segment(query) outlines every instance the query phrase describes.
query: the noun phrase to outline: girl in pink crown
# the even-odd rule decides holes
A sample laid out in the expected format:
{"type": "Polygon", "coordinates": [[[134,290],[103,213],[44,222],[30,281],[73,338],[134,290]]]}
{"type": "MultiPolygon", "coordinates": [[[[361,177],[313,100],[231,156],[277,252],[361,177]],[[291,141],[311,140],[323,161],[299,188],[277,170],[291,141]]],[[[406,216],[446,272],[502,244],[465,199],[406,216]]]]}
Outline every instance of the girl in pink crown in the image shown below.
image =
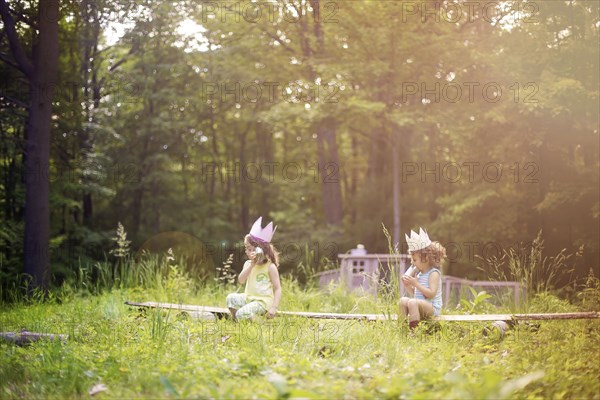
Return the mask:
{"type": "Polygon", "coordinates": [[[244,241],[246,255],[249,259],[244,264],[243,269],[238,278],[239,283],[246,283],[245,293],[233,293],[228,295],[226,301],[229,309],[234,320],[251,320],[256,316],[266,314],[271,319],[276,313],[282,294],[278,269],[279,260],[278,253],[270,242],[276,229],[271,221],[263,230],[262,225],[262,217],[258,217],[252,227],[249,234],[245,236],[244,241]]]}
{"type": "Polygon", "coordinates": [[[411,237],[405,235],[412,261],[412,265],[402,279],[406,289],[414,298],[402,297],[399,304],[400,314],[408,318],[411,331],[415,329],[421,319],[440,315],[442,306],[442,281],[440,268],[443,261],[446,257],[446,249],[438,242],[432,242],[429,238],[427,232],[420,228],[419,234],[411,230],[411,237]]]}

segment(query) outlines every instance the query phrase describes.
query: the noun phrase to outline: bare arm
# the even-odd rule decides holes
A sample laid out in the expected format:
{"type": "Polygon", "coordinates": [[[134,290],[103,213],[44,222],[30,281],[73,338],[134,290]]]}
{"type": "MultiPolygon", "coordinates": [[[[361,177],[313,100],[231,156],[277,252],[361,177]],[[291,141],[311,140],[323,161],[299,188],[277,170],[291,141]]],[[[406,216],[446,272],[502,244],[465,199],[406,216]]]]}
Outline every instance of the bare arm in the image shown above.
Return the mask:
{"type": "Polygon", "coordinates": [[[414,297],[414,283],[416,279],[415,276],[418,270],[417,268],[412,265],[411,266],[407,272],[401,277],[403,283],[406,291],[409,295],[414,297]]]}
{"type": "Polygon", "coordinates": [[[414,282],[417,279],[410,275],[405,275],[401,277],[403,283],[406,291],[408,295],[414,296],[414,282]]]}
{"type": "Polygon", "coordinates": [[[245,262],[245,263],[242,271],[238,277],[238,282],[241,284],[245,283],[249,276],[251,271],[254,266],[254,263],[253,263],[249,260],[245,262]]]}
{"type": "Polygon", "coordinates": [[[272,317],[274,316],[276,312],[280,302],[282,294],[282,290],[280,282],[279,274],[277,268],[274,264],[270,264],[269,269],[269,276],[273,287],[274,293],[274,298],[272,306],[268,313],[269,316],[272,317]]]}
{"type": "Polygon", "coordinates": [[[424,297],[428,299],[432,299],[436,295],[439,285],[439,274],[436,270],[429,275],[429,288],[422,285],[416,281],[415,286],[422,293],[424,297]]]}

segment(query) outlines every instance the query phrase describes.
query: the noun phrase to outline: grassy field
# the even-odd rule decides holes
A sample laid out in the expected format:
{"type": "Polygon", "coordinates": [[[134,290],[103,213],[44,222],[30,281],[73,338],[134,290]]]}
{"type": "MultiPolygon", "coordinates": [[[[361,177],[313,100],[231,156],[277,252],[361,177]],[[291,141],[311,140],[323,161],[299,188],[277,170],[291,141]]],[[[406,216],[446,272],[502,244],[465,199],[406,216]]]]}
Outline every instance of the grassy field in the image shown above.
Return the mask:
{"type": "MultiPolygon", "coordinates": [[[[226,293],[234,288],[215,285],[195,286],[181,276],[172,273],[175,281],[168,280],[153,288],[115,289],[94,295],[65,288],[51,300],[4,305],[0,315],[1,331],[30,331],[70,334],[68,342],[40,342],[22,347],[7,343],[0,343],[0,398],[89,398],[90,390],[98,398],[420,398],[600,398],[600,321],[549,321],[534,325],[520,325],[503,337],[482,335],[483,324],[447,323],[432,327],[419,327],[415,336],[410,336],[405,324],[397,322],[322,321],[279,317],[254,323],[234,323],[228,320],[198,320],[174,311],[149,310],[144,313],[123,304],[125,300],[142,301],[152,300],[223,306],[226,293]]],[[[313,289],[301,289],[294,281],[283,279],[284,297],[280,310],[396,313],[393,302],[349,295],[339,288],[325,294],[313,289]]],[[[528,311],[573,311],[575,307],[550,295],[538,295],[528,305],[528,311]]]]}

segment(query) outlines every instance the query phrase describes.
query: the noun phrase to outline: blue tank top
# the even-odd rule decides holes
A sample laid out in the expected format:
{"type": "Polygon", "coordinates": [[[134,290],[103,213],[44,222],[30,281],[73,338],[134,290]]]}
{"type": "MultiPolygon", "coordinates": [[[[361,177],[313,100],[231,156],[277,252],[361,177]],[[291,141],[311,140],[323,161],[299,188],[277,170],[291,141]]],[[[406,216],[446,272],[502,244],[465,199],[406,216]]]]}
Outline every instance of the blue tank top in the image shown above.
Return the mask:
{"type": "Polygon", "coordinates": [[[415,290],[414,298],[428,301],[432,303],[434,309],[434,313],[436,316],[440,313],[442,306],[442,297],[441,293],[442,289],[442,282],[440,269],[433,268],[428,271],[424,273],[419,273],[417,276],[418,282],[425,287],[430,288],[429,283],[429,277],[432,272],[437,272],[439,277],[439,283],[437,291],[433,299],[427,299],[416,287],[415,290]]]}

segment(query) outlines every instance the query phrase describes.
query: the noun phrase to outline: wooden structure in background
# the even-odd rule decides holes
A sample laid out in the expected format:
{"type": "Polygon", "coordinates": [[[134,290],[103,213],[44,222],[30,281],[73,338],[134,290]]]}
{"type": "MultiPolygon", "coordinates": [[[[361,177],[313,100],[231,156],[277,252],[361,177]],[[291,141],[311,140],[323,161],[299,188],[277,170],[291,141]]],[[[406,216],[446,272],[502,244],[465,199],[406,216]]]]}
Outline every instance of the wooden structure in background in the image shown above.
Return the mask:
{"type": "MultiPolygon", "coordinates": [[[[316,274],[321,288],[326,288],[332,283],[339,283],[353,291],[377,295],[381,289],[386,291],[386,287],[393,283],[392,280],[402,276],[410,265],[410,256],[406,254],[368,254],[365,248],[358,245],[356,249],[352,249],[349,253],[339,254],[340,268],[334,270],[324,271],[316,274]]],[[[442,283],[444,306],[458,304],[460,298],[471,294],[465,289],[471,287],[478,291],[484,290],[498,299],[503,291],[509,291],[517,306],[521,299],[525,297],[525,292],[521,285],[517,282],[475,281],[442,274],[442,283]]],[[[398,285],[401,293],[405,293],[403,285],[400,281],[398,285]]]]}

